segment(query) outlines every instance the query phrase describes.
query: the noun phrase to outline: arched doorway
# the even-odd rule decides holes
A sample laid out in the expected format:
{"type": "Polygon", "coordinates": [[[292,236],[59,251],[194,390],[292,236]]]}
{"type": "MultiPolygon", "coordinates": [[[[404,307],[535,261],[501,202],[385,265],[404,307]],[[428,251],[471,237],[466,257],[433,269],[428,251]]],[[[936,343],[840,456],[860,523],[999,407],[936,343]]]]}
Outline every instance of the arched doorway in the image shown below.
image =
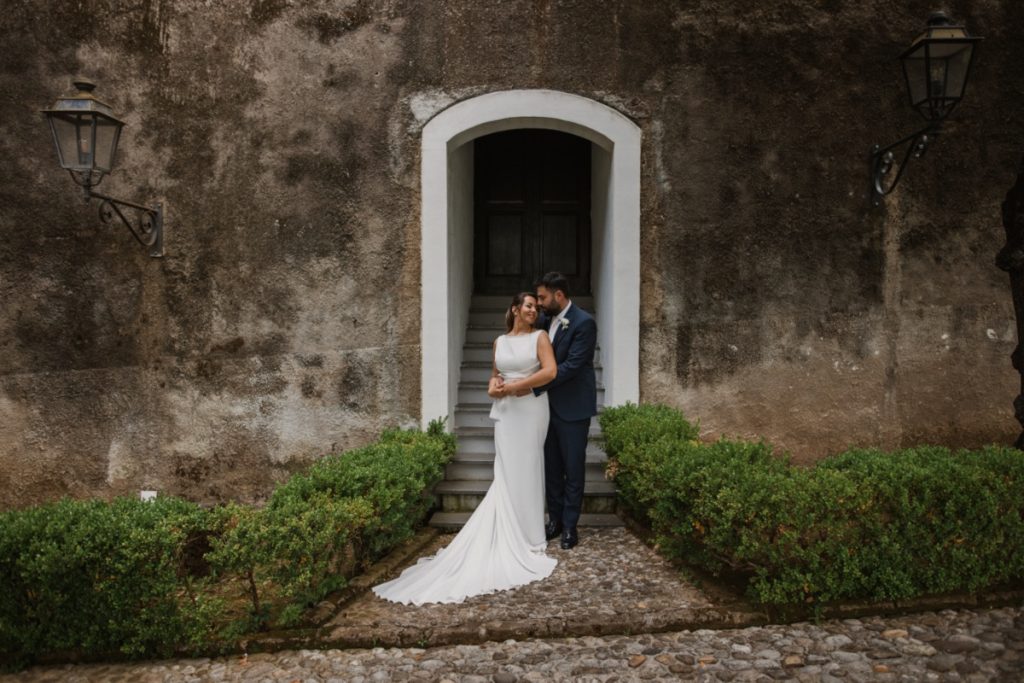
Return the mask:
{"type": "Polygon", "coordinates": [[[421,419],[424,424],[435,418],[454,415],[460,362],[473,284],[475,204],[474,199],[474,140],[498,132],[525,129],[560,131],[585,139],[590,145],[590,280],[599,327],[599,339],[605,371],[606,405],[639,400],[639,327],[640,129],[621,113],[598,102],[572,94],[547,90],[518,90],[491,93],[457,103],[434,116],[423,128],[421,170],[421,264],[422,300],[432,304],[422,306],[421,331],[422,359],[421,382],[421,419]]]}

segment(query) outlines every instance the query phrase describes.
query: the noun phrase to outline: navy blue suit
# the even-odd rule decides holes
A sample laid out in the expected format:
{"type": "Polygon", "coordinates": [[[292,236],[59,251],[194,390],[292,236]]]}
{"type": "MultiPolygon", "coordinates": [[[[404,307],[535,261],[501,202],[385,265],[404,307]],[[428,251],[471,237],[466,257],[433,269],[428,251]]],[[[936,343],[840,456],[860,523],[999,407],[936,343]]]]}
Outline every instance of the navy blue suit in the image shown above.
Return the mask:
{"type": "MultiPolygon", "coordinates": [[[[564,318],[568,323],[560,323],[553,342],[554,355],[557,366],[557,375],[550,383],[536,389],[535,393],[547,392],[551,416],[544,448],[546,502],[550,520],[570,530],[576,527],[581,513],[584,489],[586,452],[591,418],[597,413],[595,372],[593,364],[597,335],[596,323],[593,317],[573,303],[564,318]]],[[[543,316],[538,320],[537,328],[548,330],[552,318],[543,316]]]]}

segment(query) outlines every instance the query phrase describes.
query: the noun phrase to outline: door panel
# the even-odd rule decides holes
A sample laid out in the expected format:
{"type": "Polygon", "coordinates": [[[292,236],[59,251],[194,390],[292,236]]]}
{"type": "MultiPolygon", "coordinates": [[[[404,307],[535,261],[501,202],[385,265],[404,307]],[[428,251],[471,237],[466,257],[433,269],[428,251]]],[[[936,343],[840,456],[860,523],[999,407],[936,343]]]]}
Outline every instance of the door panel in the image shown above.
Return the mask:
{"type": "Polygon", "coordinates": [[[575,276],[579,275],[578,254],[578,216],[574,214],[552,214],[548,213],[542,217],[543,225],[543,237],[542,270],[545,272],[558,271],[567,276],[575,276]]]}
{"type": "Polygon", "coordinates": [[[513,215],[491,214],[489,218],[488,233],[488,273],[495,275],[518,275],[523,273],[522,260],[523,244],[522,215],[513,215]]]}
{"type": "Polygon", "coordinates": [[[533,282],[547,271],[558,270],[568,277],[572,294],[590,294],[590,143],[582,138],[556,131],[524,129],[483,136],[474,142],[474,207],[475,217],[474,280],[475,292],[483,294],[507,294],[532,289],[533,282]]]}

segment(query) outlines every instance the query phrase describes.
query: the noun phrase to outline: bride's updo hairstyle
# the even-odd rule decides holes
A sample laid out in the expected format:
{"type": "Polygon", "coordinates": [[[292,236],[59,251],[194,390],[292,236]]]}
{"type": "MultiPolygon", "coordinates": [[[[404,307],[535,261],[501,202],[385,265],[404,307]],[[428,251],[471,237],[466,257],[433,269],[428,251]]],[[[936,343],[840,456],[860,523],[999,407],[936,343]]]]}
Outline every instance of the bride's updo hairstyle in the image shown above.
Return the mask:
{"type": "Polygon", "coordinates": [[[537,295],[533,292],[520,292],[514,296],[505,316],[506,328],[506,332],[511,332],[514,326],[515,318],[515,309],[521,306],[527,297],[534,298],[536,301],[537,295]]]}

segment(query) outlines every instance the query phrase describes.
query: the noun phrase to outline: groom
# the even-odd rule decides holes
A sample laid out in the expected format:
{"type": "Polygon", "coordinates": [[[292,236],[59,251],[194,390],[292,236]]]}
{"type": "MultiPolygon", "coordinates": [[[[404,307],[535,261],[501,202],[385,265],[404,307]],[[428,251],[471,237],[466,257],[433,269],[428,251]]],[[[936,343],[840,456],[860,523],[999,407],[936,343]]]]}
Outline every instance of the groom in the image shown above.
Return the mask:
{"type": "Polygon", "coordinates": [[[539,303],[545,314],[536,321],[537,328],[547,330],[551,340],[557,365],[557,375],[550,383],[534,390],[537,395],[546,391],[549,397],[550,420],[544,448],[546,501],[549,518],[545,533],[548,540],[561,536],[560,548],[569,550],[578,544],[577,524],[581,514],[584,488],[586,451],[591,417],[596,414],[596,384],[593,363],[597,332],[596,324],[592,316],[572,303],[567,280],[561,273],[553,272],[543,276],[535,285],[539,303]]]}

